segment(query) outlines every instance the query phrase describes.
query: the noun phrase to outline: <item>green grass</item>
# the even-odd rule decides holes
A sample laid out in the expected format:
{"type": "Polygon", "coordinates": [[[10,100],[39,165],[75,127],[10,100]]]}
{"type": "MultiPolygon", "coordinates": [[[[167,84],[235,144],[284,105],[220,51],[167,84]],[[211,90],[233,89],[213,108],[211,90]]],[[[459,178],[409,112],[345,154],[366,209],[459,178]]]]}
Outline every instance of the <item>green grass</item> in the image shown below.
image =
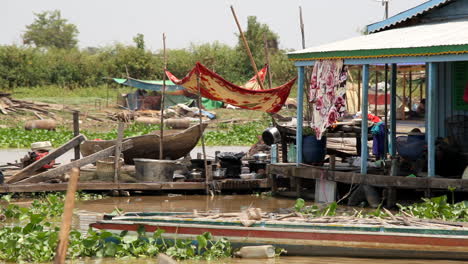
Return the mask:
{"type": "Polygon", "coordinates": [[[82,87],[71,89],[65,87],[55,86],[25,87],[18,87],[13,90],[8,92],[12,93],[14,98],[25,100],[38,101],[47,103],[79,105],[80,104],[95,104],[95,100],[101,100],[101,104],[105,104],[106,100],[109,99],[109,102],[115,103],[117,96],[122,93],[127,93],[135,90],[134,88],[122,86],[115,87],[110,85],[102,85],[95,87],[82,87]]]}

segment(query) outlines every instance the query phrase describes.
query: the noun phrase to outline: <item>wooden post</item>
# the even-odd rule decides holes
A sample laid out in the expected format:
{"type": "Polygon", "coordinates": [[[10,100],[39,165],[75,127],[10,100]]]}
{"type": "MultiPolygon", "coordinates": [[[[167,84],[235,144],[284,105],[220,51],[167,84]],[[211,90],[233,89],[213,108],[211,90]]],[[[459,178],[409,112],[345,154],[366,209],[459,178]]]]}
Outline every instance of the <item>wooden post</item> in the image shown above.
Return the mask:
{"type": "MultiPolygon", "coordinates": [[[[305,68],[304,78],[305,78],[304,82],[306,86],[307,87],[305,92],[306,102],[306,108],[305,106],[306,113],[305,117],[308,122],[307,123],[309,126],[310,122],[310,121],[315,122],[311,119],[313,119],[313,115],[314,109],[313,104],[315,103],[312,103],[312,108],[311,105],[311,100],[310,96],[308,92],[308,87],[310,87],[310,83],[309,81],[310,79],[307,73],[306,69],[305,68]]],[[[305,33],[302,13],[302,9],[299,5],[299,11],[300,25],[302,44],[302,48],[305,49],[305,33]]]]}
{"type": "Polygon", "coordinates": [[[265,32],[263,35],[264,43],[265,56],[266,62],[268,66],[267,68],[268,78],[269,76],[268,81],[269,89],[273,88],[272,87],[272,83],[271,68],[269,53],[267,40],[265,32]]]}
{"type": "Polygon", "coordinates": [[[233,15],[239,31],[245,47],[247,51],[251,63],[254,70],[255,75],[259,84],[261,89],[264,90],[263,84],[259,76],[258,75],[258,71],[254,60],[247,41],[241,28],[240,23],[239,23],[234,9],[232,5],[231,6],[231,10],[233,15]]]}
{"type": "Polygon", "coordinates": [[[411,112],[412,104],[412,71],[410,71],[409,74],[409,108],[411,112]]]}
{"type": "Polygon", "coordinates": [[[374,115],[378,116],[377,112],[378,108],[377,110],[378,92],[378,71],[376,67],[375,76],[375,89],[374,100],[375,102],[374,115]]]}
{"type": "Polygon", "coordinates": [[[330,170],[335,170],[336,166],[336,155],[330,155],[329,158],[330,162],[329,163],[330,170]]]}
{"type": "Polygon", "coordinates": [[[384,129],[385,133],[384,142],[384,159],[386,158],[388,150],[388,104],[388,69],[388,64],[385,64],[385,73],[384,78],[385,84],[384,95],[385,93],[384,104],[384,129]]]}
{"type": "MultiPolygon", "coordinates": [[[[305,70],[303,66],[299,66],[301,67],[298,67],[298,78],[297,101],[297,118],[296,141],[296,161],[298,167],[302,162],[302,158],[303,124],[303,106],[304,84],[305,70]]],[[[287,153],[283,153],[283,155],[287,155],[287,153]]]]}
{"type": "Polygon", "coordinates": [[[119,183],[120,169],[120,157],[121,153],[123,136],[124,128],[124,124],[123,122],[119,122],[118,125],[118,135],[116,143],[115,151],[114,168],[114,183],[119,183]]]}
{"type": "Polygon", "coordinates": [[[427,103],[426,108],[427,113],[426,117],[427,127],[428,128],[426,132],[427,134],[428,156],[428,177],[435,177],[435,167],[436,149],[435,145],[436,137],[436,117],[437,113],[436,110],[437,106],[436,104],[437,100],[436,96],[437,74],[437,63],[431,61],[428,65],[428,86],[427,103]]]}
{"type": "Polygon", "coordinates": [[[66,254],[68,246],[69,236],[72,220],[73,212],[75,201],[75,192],[76,192],[79,175],[79,171],[77,168],[73,168],[71,171],[66,194],[65,201],[64,209],[60,231],[59,236],[59,240],[58,245],[56,249],[56,255],[54,260],[54,264],[61,264],[65,263],[66,254]]]}
{"type": "Polygon", "coordinates": [[[361,77],[362,79],[361,75],[361,71],[359,68],[358,73],[358,92],[357,90],[358,94],[357,96],[358,100],[358,103],[357,112],[361,111],[361,77]]]}
{"type": "Polygon", "coordinates": [[[403,87],[402,104],[402,108],[401,110],[402,114],[402,120],[404,120],[406,119],[405,115],[406,99],[406,72],[404,72],[403,75],[403,87]]]}
{"type": "Polygon", "coordinates": [[[361,135],[361,169],[360,171],[362,175],[367,174],[367,170],[368,148],[368,99],[369,77],[369,65],[363,65],[363,73],[362,80],[363,84],[362,99],[362,112],[361,135]]]}
{"type": "MultiPolygon", "coordinates": [[[[79,119],[79,111],[73,111],[73,127],[74,137],[76,137],[80,134],[79,119]]],[[[76,160],[80,159],[80,148],[79,143],[74,149],[74,160],[76,160]]]]}
{"type": "Polygon", "coordinates": [[[200,77],[200,73],[198,70],[197,77],[197,81],[198,99],[197,97],[198,103],[199,113],[200,133],[202,145],[202,148],[204,160],[205,173],[206,193],[209,194],[210,188],[210,184],[212,180],[212,176],[211,169],[208,165],[204,139],[202,122],[203,123],[202,117],[202,113],[201,92],[200,77]]]}
{"type": "Polygon", "coordinates": [[[391,101],[390,110],[391,114],[390,115],[391,119],[390,138],[390,154],[393,158],[396,154],[396,115],[397,111],[396,107],[397,85],[397,65],[392,63],[391,68],[391,101]]]}
{"type": "Polygon", "coordinates": [[[420,102],[422,101],[423,97],[423,86],[424,80],[425,79],[421,78],[421,81],[419,89],[420,91],[419,90],[420,96],[420,102]]]}
{"type": "Polygon", "coordinates": [[[164,159],[163,147],[164,129],[164,109],[165,105],[164,101],[165,97],[166,81],[166,73],[167,67],[166,46],[166,41],[165,43],[166,37],[164,32],[163,35],[163,52],[164,60],[163,81],[163,85],[161,95],[161,111],[160,130],[160,134],[159,155],[159,159],[162,160],[164,159]]]}

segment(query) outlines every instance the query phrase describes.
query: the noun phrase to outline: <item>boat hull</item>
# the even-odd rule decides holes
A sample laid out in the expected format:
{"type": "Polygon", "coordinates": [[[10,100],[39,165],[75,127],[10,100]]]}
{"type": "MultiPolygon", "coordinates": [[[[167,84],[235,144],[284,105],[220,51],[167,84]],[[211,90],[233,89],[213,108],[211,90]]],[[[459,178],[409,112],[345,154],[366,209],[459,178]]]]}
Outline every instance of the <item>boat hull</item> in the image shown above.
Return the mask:
{"type": "MultiPolygon", "coordinates": [[[[164,159],[176,160],[187,155],[197,144],[201,136],[200,131],[200,125],[196,125],[184,130],[172,130],[164,131],[163,143],[164,159]]],[[[133,148],[123,151],[124,160],[126,164],[134,164],[133,158],[137,158],[160,159],[159,154],[160,136],[157,134],[148,134],[140,136],[132,137],[125,139],[132,139],[133,144],[133,148]]],[[[80,146],[81,154],[85,157],[103,149],[113,146],[117,142],[114,140],[85,140],[80,146]]],[[[207,124],[202,124],[202,131],[206,128],[207,124]]]]}
{"type": "Polygon", "coordinates": [[[94,228],[112,231],[136,231],[140,226],[144,226],[147,232],[153,232],[159,229],[164,229],[167,238],[184,238],[196,240],[196,236],[205,232],[209,232],[216,238],[227,238],[233,245],[238,247],[248,245],[261,245],[270,244],[287,250],[287,255],[302,256],[333,256],[356,257],[436,259],[445,259],[468,260],[468,230],[415,228],[399,227],[393,228],[369,226],[318,225],[314,224],[273,224],[266,222],[260,223],[250,227],[245,227],[236,222],[196,220],[158,219],[140,219],[136,221],[128,217],[127,220],[104,220],[90,225],[94,228]]]}

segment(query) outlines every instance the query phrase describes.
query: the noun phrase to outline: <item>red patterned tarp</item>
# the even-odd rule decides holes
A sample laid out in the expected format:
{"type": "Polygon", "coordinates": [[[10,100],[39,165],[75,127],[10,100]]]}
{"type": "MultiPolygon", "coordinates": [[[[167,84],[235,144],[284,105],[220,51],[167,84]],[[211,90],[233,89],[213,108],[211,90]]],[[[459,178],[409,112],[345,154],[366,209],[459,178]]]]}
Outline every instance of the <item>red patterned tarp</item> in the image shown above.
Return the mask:
{"type": "MultiPolygon", "coordinates": [[[[275,113],[279,111],[285,102],[296,79],[295,78],[286,83],[276,88],[261,90],[254,90],[238,86],[224,79],[220,76],[210,70],[200,63],[197,63],[195,67],[183,79],[179,79],[167,70],[166,74],[171,81],[186,88],[191,93],[198,94],[197,79],[198,74],[200,77],[200,84],[201,96],[213,100],[219,101],[246,109],[262,111],[271,113],[275,113]]],[[[260,77],[264,77],[260,71],[260,77]]]]}

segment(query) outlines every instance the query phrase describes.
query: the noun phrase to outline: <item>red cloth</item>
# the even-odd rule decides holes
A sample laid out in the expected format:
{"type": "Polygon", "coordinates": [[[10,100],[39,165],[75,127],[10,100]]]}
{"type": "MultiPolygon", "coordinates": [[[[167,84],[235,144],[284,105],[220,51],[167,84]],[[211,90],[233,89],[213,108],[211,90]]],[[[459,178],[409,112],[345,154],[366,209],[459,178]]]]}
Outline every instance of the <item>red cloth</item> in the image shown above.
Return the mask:
{"type": "Polygon", "coordinates": [[[275,113],[279,111],[285,102],[296,79],[295,78],[284,84],[278,87],[264,90],[252,90],[254,87],[250,89],[239,86],[227,81],[217,74],[210,70],[200,63],[196,63],[196,66],[183,79],[179,79],[167,70],[166,73],[170,80],[176,84],[185,87],[191,93],[198,94],[197,77],[199,75],[200,83],[201,96],[212,100],[219,101],[245,109],[262,111],[270,113],[275,113]]]}
{"type": "MultiPolygon", "coordinates": [[[[48,152],[35,151],[35,161],[42,159],[44,157],[50,153],[48,152]]],[[[53,160],[48,163],[48,164],[43,165],[42,168],[47,169],[53,168],[53,167],[55,164],[55,160],[53,160]]]]}
{"type": "Polygon", "coordinates": [[[372,122],[377,123],[382,121],[379,117],[371,114],[368,114],[368,120],[372,122]]]}

